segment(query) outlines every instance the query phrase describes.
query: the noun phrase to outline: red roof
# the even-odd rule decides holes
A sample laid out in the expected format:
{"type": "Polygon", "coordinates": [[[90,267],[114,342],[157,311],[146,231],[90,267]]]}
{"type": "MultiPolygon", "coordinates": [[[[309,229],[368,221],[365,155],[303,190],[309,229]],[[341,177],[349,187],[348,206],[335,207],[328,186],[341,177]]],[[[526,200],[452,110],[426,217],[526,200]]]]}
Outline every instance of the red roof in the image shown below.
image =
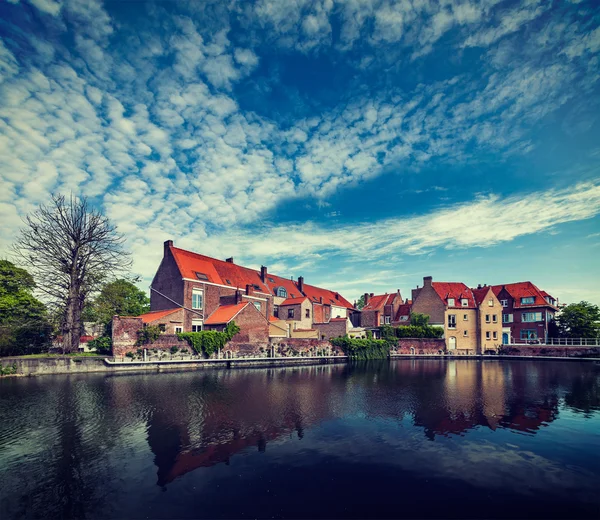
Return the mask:
{"type": "Polygon", "coordinates": [[[432,286],[438,295],[444,302],[446,304],[448,304],[447,300],[452,297],[455,301],[452,307],[461,308],[476,308],[475,298],[472,291],[462,282],[432,282],[432,286]],[[468,306],[463,306],[461,300],[466,298],[468,302],[468,306]]]}
{"type": "Polygon", "coordinates": [[[481,305],[483,303],[491,288],[490,286],[485,286],[480,288],[474,289],[472,289],[477,305],[481,305]]]}
{"type": "Polygon", "coordinates": [[[354,308],[353,304],[341,296],[339,293],[325,289],[320,288],[304,283],[303,286],[304,292],[313,303],[320,303],[320,298],[323,297],[323,304],[333,305],[350,309],[354,308]]]}
{"type": "Polygon", "coordinates": [[[179,308],[172,309],[153,311],[143,314],[137,317],[141,318],[144,324],[152,322],[165,317],[179,310],[179,308]]]}
{"type": "Polygon", "coordinates": [[[349,318],[343,318],[339,317],[341,318],[332,318],[331,317],[330,322],[337,321],[345,321],[349,318]]]}
{"type": "Polygon", "coordinates": [[[269,320],[270,322],[274,322],[281,321],[280,318],[278,318],[274,316],[269,316],[269,320]]]}
{"type": "Polygon", "coordinates": [[[522,282],[491,286],[495,295],[498,296],[504,288],[514,300],[513,307],[517,308],[522,307],[552,306],[545,299],[545,294],[536,286],[530,281],[522,282]],[[534,297],[534,303],[530,304],[521,304],[521,298],[525,298],[528,297],[534,297]]]}
{"type": "Polygon", "coordinates": [[[301,305],[304,301],[308,299],[306,296],[302,296],[304,297],[294,298],[289,298],[285,300],[280,304],[278,304],[282,306],[295,305],[301,305]]]}
{"type": "Polygon", "coordinates": [[[230,305],[222,305],[215,310],[204,323],[207,325],[224,324],[228,323],[242,310],[251,303],[248,302],[238,304],[230,305]]]}
{"type": "Polygon", "coordinates": [[[363,307],[362,311],[377,310],[382,310],[385,305],[392,305],[394,299],[399,293],[390,293],[392,294],[377,295],[369,298],[368,303],[363,307]]]}
{"type": "Polygon", "coordinates": [[[403,316],[410,316],[411,306],[410,302],[409,304],[404,304],[400,305],[396,314],[394,321],[400,321],[400,317],[403,316]]]}

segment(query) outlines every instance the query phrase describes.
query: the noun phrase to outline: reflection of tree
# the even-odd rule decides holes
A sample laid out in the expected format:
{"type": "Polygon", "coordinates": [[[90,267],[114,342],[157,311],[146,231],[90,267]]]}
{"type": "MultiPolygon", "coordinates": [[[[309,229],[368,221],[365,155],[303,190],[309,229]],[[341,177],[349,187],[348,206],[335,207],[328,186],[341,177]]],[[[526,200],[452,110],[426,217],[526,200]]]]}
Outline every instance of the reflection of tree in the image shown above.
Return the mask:
{"type": "Polygon", "coordinates": [[[600,370],[596,369],[592,371],[583,371],[571,379],[571,387],[569,391],[565,396],[565,404],[570,407],[575,411],[589,415],[594,411],[600,410],[600,370]]]}

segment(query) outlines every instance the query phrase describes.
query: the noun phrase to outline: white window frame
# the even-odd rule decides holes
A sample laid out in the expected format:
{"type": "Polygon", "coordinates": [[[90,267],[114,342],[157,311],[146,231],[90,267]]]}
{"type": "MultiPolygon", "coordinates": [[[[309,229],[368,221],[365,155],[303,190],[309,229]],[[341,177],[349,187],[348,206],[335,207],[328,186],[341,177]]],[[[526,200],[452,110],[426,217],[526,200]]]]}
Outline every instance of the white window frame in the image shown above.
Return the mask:
{"type": "Polygon", "coordinates": [[[488,301],[488,305],[489,307],[493,307],[494,306],[494,302],[493,299],[489,299],[488,301]]]}
{"type": "Polygon", "coordinates": [[[500,300],[501,306],[504,307],[508,307],[508,300],[504,299],[502,300],[500,300]]]}
{"type": "Polygon", "coordinates": [[[385,316],[385,324],[390,324],[390,316],[385,316]]]}
{"type": "Polygon", "coordinates": [[[492,316],[492,323],[496,323],[498,322],[497,320],[497,316],[498,315],[494,314],[492,316]]]}
{"type": "Polygon", "coordinates": [[[521,317],[521,321],[524,323],[534,323],[538,322],[543,321],[542,313],[540,312],[525,312],[527,313],[522,313],[521,317]],[[533,320],[528,318],[533,317],[533,320]]]}
{"type": "Polygon", "coordinates": [[[498,335],[497,331],[493,331],[492,334],[493,339],[496,340],[498,339],[498,335]]]}
{"type": "Polygon", "coordinates": [[[468,299],[463,298],[462,300],[461,298],[461,306],[463,307],[467,307],[468,305],[468,299]]]}
{"type": "Polygon", "coordinates": [[[197,310],[202,310],[203,308],[203,290],[199,288],[193,288],[192,291],[192,309],[197,310]],[[195,297],[196,297],[199,296],[200,298],[200,306],[197,306],[197,302],[195,301],[195,297]]]}
{"type": "Polygon", "coordinates": [[[491,316],[490,314],[486,314],[485,317],[485,322],[487,323],[491,323],[491,316]]]}
{"type": "Polygon", "coordinates": [[[468,332],[467,330],[463,330],[463,337],[468,337],[468,332]]]}
{"type": "Polygon", "coordinates": [[[203,330],[203,320],[194,320],[193,318],[192,322],[191,327],[192,332],[198,332],[203,330]],[[199,330],[194,330],[194,328],[197,328],[200,327],[199,330]]]}
{"type": "Polygon", "coordinates": [[[448,306],[455,306],[455,299],[453,298],[448,298],[448,306]]]}
{"type": "Polygon", "coordinates": [[[468,321],[468,314],[463,314],[463,321],[468,321]]]}
{"type": "Polygon", "coordinates": [[[252,302],[254,306],[255,306],[258,311],[262,311],[262,309],[261,302],[257,301],[252,302]]]}
{"type": "Polygon", "coordinates": [[[447,321],[447,325],[448,329],[456,329],[456,314],[449,314],[448,317],[447,321]]]}
{"type": "Polygon", "coordinates": [[[486,331],[486,338],[487,340],[491,339],[491,335],[490,331],[486,331]]]}
{"type": "Polygon", "coordinates": [[[175,326],[174,328],[175,334],[180,333],[184,332],[183,331],[183,327],[181,326],[175,326]]]}
{"type": "Polygon", "coordinates": [[[514,315],[511,313],[504,314],[503,312],[502,317],[502,323],[513,323],[514,321],[514,315]]]}

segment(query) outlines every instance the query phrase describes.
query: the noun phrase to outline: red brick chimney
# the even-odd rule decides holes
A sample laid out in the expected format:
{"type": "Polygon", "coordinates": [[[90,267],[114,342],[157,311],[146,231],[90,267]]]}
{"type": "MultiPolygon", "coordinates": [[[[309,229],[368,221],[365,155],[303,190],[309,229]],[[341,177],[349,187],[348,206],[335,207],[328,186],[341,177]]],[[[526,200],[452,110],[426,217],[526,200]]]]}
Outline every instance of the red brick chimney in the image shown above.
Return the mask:
{"type": "Polygon", "coordinates": [[[173,241],[172,240],[168,240],[164,242],[164,256],[167,256],[167,253],[169,253],[170,249],[173,245],[173,241]]]}
{"type": "Polygon", "coordinates": [[[298,281],[297,282],[298,288],[301,293],[303,293],[304,289],[303,283],[304,285],[304,280],[303,276],[299,276],[301,277],[298,277],[298,281]]]}
{"type": "Polygon", "coordinates": [[[368,303],[370,296],[368,293],[364,293],[364,305],[366,306],[368,303]]]}
{"type": "Polygon", "coordinates": [[[254,294],[254,289],[253,285],[249,284],[247,284],[246,287],[246,295],[251,296],[254,294]]]}
{"type": "Polygon", "coordinates": [[[234,258],[232,257],[230,257],[225,260],[228,263],[232,263],[233,265],[234,261],[234,258]]]}
{"type": "Polygon", "coordinates": [[[260,275],[262,283],[266,283],[267,273],[267,267],[265,266],[261,266],[261,275],[260,275]]]}
{"type": "Polygon", "coordinates": [[[239,289],[237,289],[235,293],[235,303],[237,304],[242,303],[242,291],[239,289]]]}
{"type": "Polygon", "coordinates": [[[339,300],[339,294],[337,291],[335,294],[335,299],[338,300],[339,300]]]}
{"type": "Polygon", "coordinates": [[[424,287],[431,286],[432,282],[432,276],[427,276],[423,278],[423,281],[424,287]]]}

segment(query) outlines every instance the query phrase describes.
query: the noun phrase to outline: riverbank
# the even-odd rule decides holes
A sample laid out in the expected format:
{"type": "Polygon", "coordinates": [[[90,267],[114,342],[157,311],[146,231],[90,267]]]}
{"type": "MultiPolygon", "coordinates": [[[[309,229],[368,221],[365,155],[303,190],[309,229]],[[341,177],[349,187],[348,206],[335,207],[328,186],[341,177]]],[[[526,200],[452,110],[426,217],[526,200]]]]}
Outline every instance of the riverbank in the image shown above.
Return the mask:
{"type": "MultiPolygon", "coordinates": [[[[5,367],[16,367],[14,373],[2,377],[15,377],[103,372],[108,373],[131,372],[163,372],[177,370],[194,370],[216,368],[226,369],[241,368],[260,368],[317,365],[348,362],[348,356],[277,357],[268,357],[221,359],[175,359],[156,361],[120,361],[104,357],[78,356],[50,356],[46,357],[13,357],[1,358],[0,363],[5,367]]],[[[402,355],[391,355],[388,359],[473,360],[498,361],[507,360],[536,360],[600,362],[600,358],[541,356],[505,355],[441,355],[437,354],[419,355],[402,355]]]]}

